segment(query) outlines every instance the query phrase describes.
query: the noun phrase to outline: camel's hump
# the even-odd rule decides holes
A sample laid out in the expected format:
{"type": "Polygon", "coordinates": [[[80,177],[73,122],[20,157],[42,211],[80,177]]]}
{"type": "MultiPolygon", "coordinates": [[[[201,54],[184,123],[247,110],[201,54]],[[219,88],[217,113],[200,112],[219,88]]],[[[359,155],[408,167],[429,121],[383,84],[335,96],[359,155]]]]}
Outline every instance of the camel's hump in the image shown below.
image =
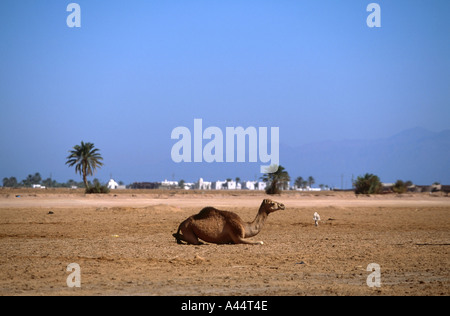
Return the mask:
{"type": "Polygon", "coordinates": [[[219,210],[213,207],[205,207],[205,208],[201,210],[198,214],[193,216],[196,220],[204,219],[212,217],[220,217],[232,219],[239,219],[238,215],[232,212],[228,211],[219,210]]]}

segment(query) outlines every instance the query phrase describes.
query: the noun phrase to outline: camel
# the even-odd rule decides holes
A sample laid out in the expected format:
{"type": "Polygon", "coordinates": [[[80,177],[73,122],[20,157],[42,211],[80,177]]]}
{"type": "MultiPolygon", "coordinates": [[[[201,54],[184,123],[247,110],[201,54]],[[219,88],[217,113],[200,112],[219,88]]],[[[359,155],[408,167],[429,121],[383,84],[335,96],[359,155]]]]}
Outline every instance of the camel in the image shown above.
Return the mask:
{"type": "Polygon", "coordinates": [[[262,245],[263,241],[250,241],[243,239],[257,235],[261,230],[269,214],[278,210],[285,210],[285,205],[268,199],[264,199],[261,205],[254,221],[250,223],[245,222],[236,214],[232,212],[219,210],[212,207],[207,207],[201,210],[199,213],[188,218],[180,224],[177,233],[173,234],[178,244],[183,244],[182,240],[188,244],[199,245],[203,243],[199,239],[209,243],[224,244],[245,244],[262,245]]]}

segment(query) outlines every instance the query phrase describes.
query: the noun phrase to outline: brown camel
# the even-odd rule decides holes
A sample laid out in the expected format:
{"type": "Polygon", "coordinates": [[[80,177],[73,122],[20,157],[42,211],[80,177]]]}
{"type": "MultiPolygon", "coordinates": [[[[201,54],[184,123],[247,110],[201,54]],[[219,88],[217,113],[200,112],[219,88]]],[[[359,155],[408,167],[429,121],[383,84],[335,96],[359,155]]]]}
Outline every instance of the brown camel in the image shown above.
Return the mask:
{"type": "Polygon", "coordinates": [[[266,198],[261,205],[254,221],[250,223],[246,223],[236,214],[232,212],[219,210],[212,207],[207,207],[203,209],[197,214],[190,217],[181,223],[176,234],[172,234],[176,239],[178,244],[182,244],[182,241],[196,245],[202,244],[199,239],[209,243],[224,244],[263,244],[263,241],[254,242],[243,239],[252,237],[258,234],[262,228],[269,214],[275,211],[285,209],[284,205],[266,198]]]}

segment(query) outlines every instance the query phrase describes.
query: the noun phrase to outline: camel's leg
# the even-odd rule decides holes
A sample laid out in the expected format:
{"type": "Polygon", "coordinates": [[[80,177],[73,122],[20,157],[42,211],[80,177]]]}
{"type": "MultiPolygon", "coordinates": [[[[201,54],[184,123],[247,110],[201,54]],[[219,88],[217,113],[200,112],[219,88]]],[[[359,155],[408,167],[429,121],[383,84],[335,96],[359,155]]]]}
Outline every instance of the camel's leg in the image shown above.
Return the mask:
{"type": "Polygon", "coordinates": [[[178,244],[184,244],[183,241],[189,244],[191,244],[200,245],[204,243],[200,242],[196,236],[185,232],[186,235],[187,233],[187,237],[179,233],[173,235],[176,239],[178,244]]]}
{"type": "Polygon", "coordinates": [[[180,236],[182,240],[187,242],[188,244],[199,245],[204,244],[200,242],[198,238],[193,231],[191,227],[187,226],[188,227],[183,227],[181,228],[182,236],[180,233],[180,236]]]}
{"type": "Polygon", "coordinates": [[[173,233],[173,237],[175,237],[177,242],[177,244],[183,244],[182,240],[183,242],[184,240],[184,236],[182,235],[178,232],[174,234],[173,233]]]}
{"type": "Polygon", "coordinates": [[[178,244],[183,244],[182,240],[183,241],[187,242],[188,244],[192,244],[197,245],[202,244],[198,239],[198,238],[195,234],[192,229],[192,220],[193,219],[189,218],[188,219],[181,223],[176,234],[172,234],[176,239],[178,244]]]}
{"type": "Polygon", "coordinates": [[[262,245],[264,244],[263,241],[250,241],[238,236],[232,236],[232,239],[235,244],[245,244],[258,245],[262,245]]]}

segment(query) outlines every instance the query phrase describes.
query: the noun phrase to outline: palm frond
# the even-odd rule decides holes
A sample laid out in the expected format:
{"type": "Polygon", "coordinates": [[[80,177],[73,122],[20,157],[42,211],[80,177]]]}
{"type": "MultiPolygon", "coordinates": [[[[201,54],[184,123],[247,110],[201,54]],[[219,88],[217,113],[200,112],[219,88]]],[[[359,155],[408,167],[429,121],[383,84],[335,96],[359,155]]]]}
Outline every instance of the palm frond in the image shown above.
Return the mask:
{"type": "Polygon", "coordinates": [[[89,142],[85,143],[81,140],[81,145],[75,145],[72,150],[69,150],[70,155],[65,159],[67,159],[66,164],[70,167],[75,166],[75,172],[83,175],[83,179],[87,186],[86,176],[94,174],[97,169],[103,166],[103,158],[99,152],[99,148],[95,148],[94,144],[89,142]]]}

